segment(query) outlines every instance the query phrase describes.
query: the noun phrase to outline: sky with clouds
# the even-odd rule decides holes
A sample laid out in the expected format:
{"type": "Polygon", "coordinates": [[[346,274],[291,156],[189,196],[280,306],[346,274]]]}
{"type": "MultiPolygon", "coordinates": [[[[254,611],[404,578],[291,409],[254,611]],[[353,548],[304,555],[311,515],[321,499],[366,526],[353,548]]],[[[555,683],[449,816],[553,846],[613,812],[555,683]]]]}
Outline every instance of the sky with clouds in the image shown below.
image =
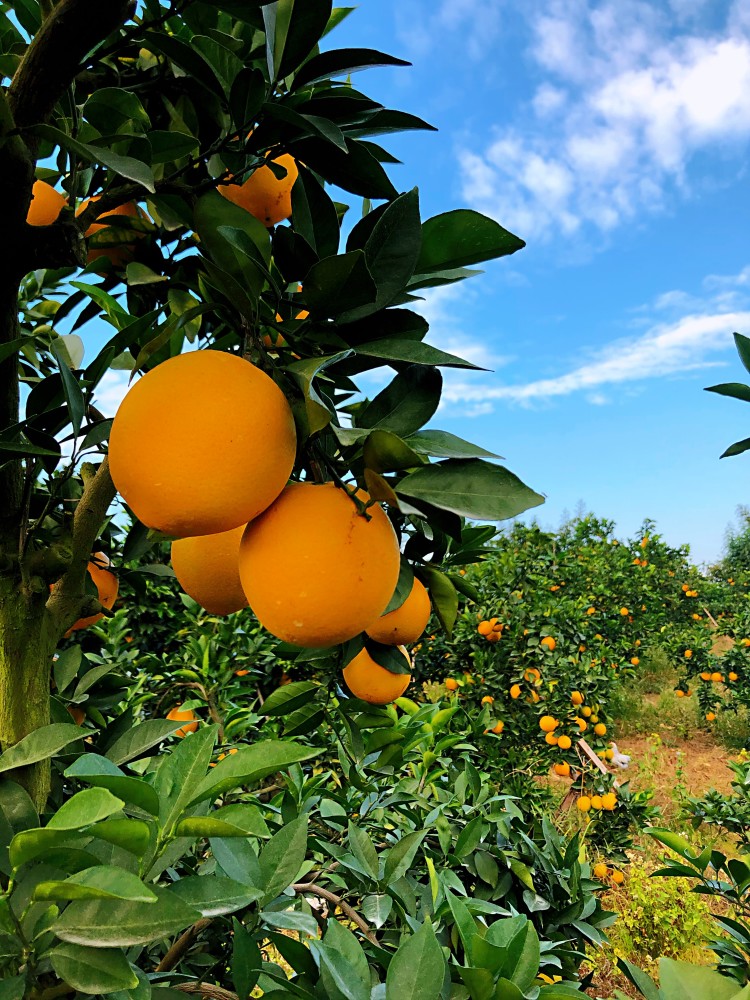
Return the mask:
{"type": "MultiPolygon", "coordinates": [[[[708,562],[720,556],[724,532],[738,504],[750,503],[750,457],[718,460],[726,445],[749,434],[744,404],[704,392],[704,386],[745,376],[733,346],[732,331],[750,334],[750,0],[533,0],[360,0],[360,6],[329,39],[331,45],[375,47],[410,60],[413,68],[371,70],[355,82],[382,103],[420,115],[439,128],[439,133],[410,133],[384,142],[403,161],[390,174],[401,191],[419,185],[423,217],[461,206],[485,212],[528,242],[524,251],[486,266],[483,276],[429,293],[421,308],[431,325],[429,341],[488,368],[485,372],[447,371],[445,399],[433,423],[506,456],[508,466],[548,499],[535,515],[545,526],[555,526],[579,505],[616,521],[622,534],[634,533],[644,518],[654,518],[670,544],[689,543],[695,559],[708,562]]],[[[124,378],[116,372],[103,387],[103,407],[116,407],[124,378]]]]}

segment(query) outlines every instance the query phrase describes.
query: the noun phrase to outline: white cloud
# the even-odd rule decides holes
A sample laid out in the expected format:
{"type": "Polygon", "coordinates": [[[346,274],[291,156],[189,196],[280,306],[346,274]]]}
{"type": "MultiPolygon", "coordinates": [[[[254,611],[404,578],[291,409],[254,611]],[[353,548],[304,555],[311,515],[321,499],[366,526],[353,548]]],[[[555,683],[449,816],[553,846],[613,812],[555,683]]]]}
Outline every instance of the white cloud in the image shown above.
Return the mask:
{"type": "MultiPolygon", "coordinates": [[[[561,375],[518,384],[500,384],[483,380],[452,380],[445,387],[445,405],[459,406],[464,414],[471,415],[472,408],[484,407],[477,412],[485,413],[487,405],[502,400],[528,405],[582,392],[591,405],[605,405],[612,398],[601,391],[603,387],[620,387],[620,392],[630,390],[645,379],[671,377],[723,365],[734,347],[733,332],[750,330],[750,302],[742,288],[747,285],[750,268],[746,268],[737,275],[721,277],[722,286],[716,294],[708,297],[690,296],[677,290],[660,295],[650,307],[651,313],[678,312],[682,306],[683,313],[675,318],[653,322],[639,335],[611,343],[561,375]],[[740,301],[744,308],[729,310],[726,305],[730,293],[735,293],[734,302],[740,301]],[[690,306],[693,311],[685,312],[685,306],[690,306]]],[[[704,281],[706,289],[716,288],[716,275],[704,281]]]]}
{"type": "Polygon", "coordinates": [[[399,39],[416,58],[434,58],[435,47],[462,49],[471,60],[478,60],[495,44],[501,30],[502,5],[501,0],[444,0],[418,5],[411,0],[397,11],[397,32],[399,39]]]}
{"type": "Polygon", "coordinates": [[[95,406],[107,417],[113,417],[128,389],[128,384],[131,372],[109,370],[105,374],[99,384],[95,394],[95,406]]]}
{"type": "Polygon", "coordinates": [[[486,148],[469,150],[464,141],[458,155],[462,171],[463,194],[473,206],[492,215],[525,238],[574,233],[586,225],[605,232],[645,211],[659,210],[675,189],[690,194],[690,167],[693,156],[702,151],[736,151],[750,140],[750,3],[740,0],[730,9],[721,29],[696,28],[693,21],[704,13],[698,0],[673,1],[677,11],[637,0],[543,0],[531,7],[529,53],[538,80],[529,106],[515,122],[497,124],[486,148]]]}

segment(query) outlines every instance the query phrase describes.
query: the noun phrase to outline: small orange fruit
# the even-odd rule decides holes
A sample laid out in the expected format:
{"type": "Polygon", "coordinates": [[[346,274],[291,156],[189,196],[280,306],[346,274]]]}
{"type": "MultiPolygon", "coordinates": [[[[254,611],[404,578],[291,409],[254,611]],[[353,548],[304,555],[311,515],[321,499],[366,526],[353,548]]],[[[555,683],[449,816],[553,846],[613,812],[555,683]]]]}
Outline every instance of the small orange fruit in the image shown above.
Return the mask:
{"type": "Polygon", "coordinates": [[[602,797],[598,795],[591,796],[591,807],[595,810],[600,811],[602,808],[602,797]]]}
{"type": "Polygon", "coordinates": [[[681,698],[685,697],[685,691],[681,689],[677,689],[675,693],[676,697],[681,698]]]}
{"type": "Polygon", "coordinates": [[[584,732],[588,729],[588,724],[585,719],[577,717],[574,721],[578,726],[580,732],[584,732]]]}
{"type": "Polygon", "coordinates": [[[711,681],[717,683],[722,681],[722,676],[720,672],[716,671],[711,674],[711,681]]]}
{"type": "Polygon", "coordinates": [[[602,808],[606,811],[612,811],[616,808],[617,800],[616,794],[613,792],[607,792],[601,797],[602,801],[602,808]]]}
{"type": "Polygon", "coordinates": [[[710,711],[706,714],[706,721],[711,722],[715,721],[716,716],[714,712],[710,711]]]}
{"type": "Polygon", "coordinates": [[[53,224],[58,218],[63,208],[67,203],[67,197],[45,181],[35,180],[32,189],[32,200],[29,207],[26,220],[29,225],[36,226],[48,226],[53,224]]]}
{"type": "Polygon", "coordinates": [[[448,691],[453,692],[457,690],[459,686],[458,682],[455,678],[449,677],[444,682],[445,686],[448,691]]]}
{"type": "Polygon", "coordinates": [[[546,636],[541,639],[540,645],[546,647],[551,653],[556,647],[556,640],[550,636],[546,636]]]}
{"type": "Polygon", "coordinates": [[[380,643],[390,645],[402,645],[415,642],[425,630],[431,613],[431,607],[429,595],[423,584],[415,577],[409,594],[403,603],[396,609],[376,619],[374,623],[370,624],[366,631],[370,638],[380,643]]]}
{"type": "Polygon", "coordinates": [[[517,684],[511,685],[510,692],[509,692],[512,699],[518,699],[521,694],[521,687],[517,684]]]}
{"type": "Polygon", "coordinates": [[[195,732],[198,727],[197,715],[190,709],[183,710],[181,706],[177,706],[168,712],[166,718],[172,721],[185,721],[187,724],[175,731],[174,735],[180,738],[184,738],[188,733],[195,732]]]}
{"type": "Polygon", "coordinates": [[[491,622],[487,620],[482,620],[477,627],[477,631],[480,635],[485,636],[489,635],[493,630],[491,622]]]}
{"type": "Polygon", "coordinates": [[[620,615],[624,617],[629,615],[629,611],[627,607],[621,607],[620,610],[620,615]]]}
{"type": "Polygon", "coordinates": [[[484,704],[491,705],[494,703],[494,698],[488,695],[484,695],[481,700],[481,704],[484,705],[484,704]]]}
{"type": "Polygon", "coordinates": [[[249,670],[245,669],[241,669],[234,672],[236,676],[240,677],[245,676],[249,674],[249,670]]]}
{"type": "Polygon", "coordinates": [[[566,777],[570,775],[570,764],[566,761],[564,762],[556,763],[553,768],[554,772],[559,776],[566,777]]]}
{"type": "Polygon", "coordinates": [[[731,670],[728,674],[728,678],[730,681],[734,681],[738,680],[738,674],[732,671],[731,670]]]}
{"type": "Polygon", "coordinates": [[[559,723],[555,718],[549,715],[544,715],[539,720],[539,727],[543,732],[548,733],[553,732],[559,723]]]}
{"type": "Polygon", "coordinates": [[[608,866],[604,863],[599,862],[593,868],[593,874],[595,878],[601,881],[606,880],[609,875],[609,870],[608,866]]]}
{"type": "Polygon", "coordinates": [[[241,526],[222,533],[178,539],[173,542],[171,548],[171,561],[177,580],[185,593],[192,597],[202,608],[215,615],[225,615],[238,611],[247,606],[247,599],[242,588],[239,572],[239,547],[246,525],[241,526]]]}
{"type": "MultiPolygon", "coordinates": [[[[366,649],[362,649],[347,665],[342,672],[347,686],[354,696],[371,704],[382,705],[392,702],[406,691],[411,680],[410,673],[394,673],[378,664],[369,654],[366,649]]],[[[398,647],[410,667],[412,666],[405,648],[401,646],[398,647]]]]}
{"type": "Polygon", "coordinates": [[[594,731],[596,735],[601,737],[606,735],[607,729],[606,725],[602,723],[597,723],[594,727],[594,731]]]}
{"type": "Polygon", "coordinates": [[[688,659],[692,658],[693,653],[691,649],[687,649],[684,653],[684,658],[688,659]]]}
{"type": "Polygon", "coordinates": [[[232,747],[226,752],[221,753],[218,757],[218,762],[224,759],[228,756],[236,754],[238,752],[237,748],[232,747]]]}
{"type": "MultiPolygon", "coordinates": [[[[88,573],[97,588],[97,597],[101,605],[109,610],[113,607],[117,597],[119,588],[119,582],[117,577],[107,569],[111,564],[107,555],[102,552],[96,552],[88,564],[88,573]]],[[[104,617],[103,612],[79,619],[71,626],[66,635],[78,630],[84,629],[98,622],[104,617]]]]}
{"type": "Polygon", "coordinates": [[[582,705],[584,701],[584,697],[582,693],[578,691],[573,691],[571,694],[571,701],[573,705],[577,706],[582,705]]]}
{"type": "Polygon", "coordinates": [[[559,742],[559,738],[552,732],[547,732],[545,735],[545,742],[550,745],[556,746],[559,742]]]}
{"type": "Polygon", "coordinates": [[[491,730],[494,734],[499,735],[503,733],[504,727],[504,723],[502,720],[497,722],[495,726],[491,730]]]}
{"type": "Polygon", "coordinates": [[[630,663],[635,666],[639,665],[640,661],[639,657],[635,656],[634,656],[630,659],[630,663]]]}
{"type": "MultiPolygon", "coordinates": [[[[135,247],[135,240],[145,234],[118,226],[117,217],[141,218],[142,214],[135,202],[130,202],[108,210],[89,226],[84,235],[87,240],[93,238],[88,250],[87,259],[89,263],[106,256],[116,268],[122,268],[132,259],[135,247]]],[[[81,215],[89,205],[99,200],[99,195],[82,202],[76,210],[76,216],[81,215]]]]}
{"type": "Polygon", "coordinates": [[[705,671],[700,673],[700,678],[705,681],[711,681],[712,676],[710,672],[705,671]]]}
{"type": "Polygon", "coordinates": [[[587,796],[583,795],[578,798],[576,804],[578,810],[583,813],[588,813],[591,808],[591,799],[587,796]]]}
{"type": "Polygon", "coordinates": [[[592,709],[588,706],[583,706],[580,711],[585,718],[589,718],[592,714],[592,709]]]}
{"type": "Polygon", "coordinates": [[[561,750],[566,750],[570,748],[572,744],[571,738],[566,735],[561,735],[558,740],[558,745],[561,750]]]}
{"type": "Polygon", "coordinates": [[[242,183],[220,185],[218,189],[219,193],[248,212],[268,227],[272,226],[290,217],[292,211],[291,192],[299,172],[295,159],[289,154],[282,154],[271,161],[286,170],[286,175],[278,179],[271,168],[265,164],[259,167],[242,183]]]}

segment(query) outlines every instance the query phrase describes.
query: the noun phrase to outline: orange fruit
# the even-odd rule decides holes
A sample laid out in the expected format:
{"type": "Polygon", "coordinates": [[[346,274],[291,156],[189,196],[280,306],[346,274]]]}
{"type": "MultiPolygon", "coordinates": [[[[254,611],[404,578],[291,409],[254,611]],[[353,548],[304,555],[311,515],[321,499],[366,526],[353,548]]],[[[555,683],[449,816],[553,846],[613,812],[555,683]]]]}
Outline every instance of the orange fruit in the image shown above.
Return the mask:
{"type": "Polygon", "coordinates": [[[635,656],[630,659],[630,663],[635,666],[639,665],[640,661],[639,657],[635,656]]]}
{"type": "Polygon", "coordinates": [[[693,654],[691,649],[687,649],[684,653],[684,658],[691,659],[693,654]]]}
{"type": "Polygon", "coordinates": [[[243,183],[220,185],[217,189],[223,196],[248,212],[268,227],[290,217],[292,211],[291,192],[298,175],[297,163],[290,154],[283,154],[273,158],[272,162],[286,169],[286,176],[278,179],[268,165],[259,166],[243,183]]]}
{"type": "Polygon", "coordinates": [[[236,754],[238,751],[238,749],[233,747],[226,752],[219,755],[217,759],[220,761],[226,758],[227,756],[236,754]]]}
{"type": "MultiPolygon", "coordinates": [[[[109,610],[113,607],[118,594],[119,586],[118,578],[105,567],[110,566],[110,560],[104,552],[96,552],[88,564],[88,573],[97,588],[98,593],[97,597],[101,605],[109,610]]],[[[105,616],[101,612],[95,615],[79,619],[74,623],[66,634],[89,627],[99,621],[105,616]]]]}
{"type": "MultiPolygon", "coordinates": [[[[264,627],[280,639],[301,646],[316,648],[332,646],[354,637],[372,624],[382,614],[394,592],[400,571],[400,551],[395,532],[384,510],[376,503],[367,508],[369,519],[358,512],[354,499],[344,490],[333,484],[291,483],[265,512],[247,525],[240,549],[240,576],[250,606],[264,627]]],[[[367,503],[371,498],[360,490],[358,500],[367,503]]]]}
{"type": "Polygon", "coordinates": [[[570,764],[567,762],[561,762],[555,764],[553,768],[554,772],[559,776],[570,776],[570,764]]]}
{"type": "Polygon", "coordinates": [[[593,874],[596,879],[603,881],[609,876],[609,870],[608,866],[604,863],[599,862],[593,868],[593,874]]]}
{"type": "Polygon", "coordinates": [[[625,616],[629,615],[629,610],[625,607],[621,607],[620,612],[620,616],[625,616]]]}
{"type": "Polygon", "coordinates": [[[408,596],[401,606],[375,620],[366,630],[370,638],[383,644],[400,645],[415,642],[423,633],[427,625],[431,611],[430,599],[427,590],[419,580],[414,578],[412,588],[408,596]]]}
{"type": "Polygon", "coordinates": [[[264,372],[242,358],[210,349],[181,354],[160,364],[132,385],[116,413],[110,436],[109,455],[111,476],[121,496],[144,524],[178,538],[225,532],[246,523],[268,507],[279,496],[292,471],[296,450],[296,434],[291,409],[282,391],[264,372]]]}
{"type": "MultiPolygon", "coordinates": [[[[136,239],[145,235],[133,230],[118,228],[117,220],[112,218],[116,216],[135,218],[141,218],[142,214],[135,202],[130,202],[108,210],[87,228],[84,236],[88,239],[100,233],[88,250],[87,259],[89,263],[106,256],[115,267],[122,268],[133,258],[136,239]]],[[[100,196],[84,200],[76,210],[76,216],[81,215],[90,204],[99,200],[100,196]]]]}
{"type": "Polygon", "coordinates": [[[594,733],[598,736],[602,737],[602,736],[606,735],[607,729],[606,725],[602,723],[597,723],[594,727],[594,733]]]}
{"type": "Polygon", "coordinates": [[[524,672],[524,681],[530,682],[537,681],[541,679],[541,675],[539,671],[535,668],[527,668],[524,672]]]}
{"type": "Polygon", "coordinates": [[[577,717],[574,721],[578,726],[580,732],[584,732],[588,729],[588,724],[585,719],[577,717]]]}
{"type": "Polygon", "coordinates": [[[552,636],[547,636],[541,639],[540,645],[546,647],[551,653],[556,647],[556,641],[552,636]]]}
{"type": "Polygon", "coordinates": [[[498,735],[502,734],[504,727],[504,721],[498,721],[491,731],[495,734],[498,735]]]}
{"type": "Polygon", "coordinates": [[[714,712],[709,711],[706,715],[706,720],[710,722],[716,721],[715,720],[716,716],[714,712]]]}
{"type": "Polygon", "coordinates": [[[616,808],[617,800],[616,794],[613,792],[607,792],[601,797],[602,807],[605,811],[612,811],[616,808]]]}
{"type": "Polygon", "coordinates": [[[589,706],[585,706],[581,708],[581,713],[584,717],[589,718],[592,714],[592,710],[589,706]]]}
{"type": "Polygon", "coordinates": [[[723,678],[722,677],[721,673],[717,671],[718,672],[713,672],[711,675],[711,681],[716,683],[721,682],[723,678]]]}
{"type": "Polygon", "coordinates": [[[543,732],[548,733],[553,732],[558,724],[558,720],[548,714],[539,718],[539,727],[543,732]]]}
{"type": "Polygon", "coordinates": [[[521,694],[521,688],[519,684],[515,684],[511,686],[509,693],[512,699],[518,699],[521,694]]]}
{"type": "Polygon", "coordinates": [[[444,682],[446,689],[451,692],[458,690],[459,685],[457,680],[449,676],[444,682]]]}
{"type": "Polygon", "coordinates": [[[728,674],[728,678],[730,681],[734,681],[738,680],[738,674],[732,671],[731,670],[728,674]]]}
{"type": "Polygon", "coordinates": [[[685,697],[685,691],[681,689],[677,689],[675,693],[676,697],[681,698],[685,697]]]}
{"type": "Polygon", "coordinates": [[[623,883],[625,879],[624,873],[620,871],[614,871],[612,874],[612,880],[614,884],[619,885],[623,883]]]}
{"type": "Polygon", "coordinates": [[[557,746],[560,739],[552,732],[548,732],[545,736],[545,742],[550,745],[557,746]]]}
{"type": "Polygon", "coordinates": [[[540,700],[540,696],[536,690],[532,690],[528,698],[526,699],[528,703],[533,704],[537,704],[540,700]]]}
{"type": "Polygon", "coordinates": [[[578,798],[576,804],[577,808],[580,812],[587,813],[591,808],[591,799],[587,796],[583,795],[578,798]]]}
{"type": "Polygon", "coordinates": [[[235,612],[247,606],[247,599],[242,588],[239,573],[239,548],[245,526],[241,525],[228,531],[215,534],[178,539],[173,542],[171,548],[171,561],[177,580],[185,593],[211,614],[224,615],[235,612]]]}
{"type": "Polygon", "coordinates": [[[32,198],[26,220],[29,225],[36,226],[47,226],[53,224],[58,218],[63,208],[67,203],[67,197],[45,181],[35,180],[32,189],[32,198]]]}
{"type": "Polygon", "coordinates": [[[198,723],[196,714],[191,709],[183,710],[181,706],[177,706],[168,712],[166,718],[173,721],[185,721],[187,724],[175,731],[174,735],[180,738],[185,737],[188,733],[197,731],[198,723]]]}
{"type": "Polygon", "coordinates": [[[480,635],[485,636],[489,635],[493,630],[491,622],[487,620],[482,620],[477,627],[477,631],[480,635]]]}
{"type": "MultiPolygon", "coordinates": [[[[348,688],[355,697],[372,704],[383,705],[392,702],[406,691],[411,680],[410,673],[396,674],[378,664],[369,654],[366,649],[362,649],[347,665],[343,671],[343,676],[348,688]]],[[[400,646],[399,649],[411,667],[409,656],[404,648],[400,646]]]]}
{"type": "Polygon", "coordinates": [[[571,738],[566,735],[561,735],[558,740],[558,747],[563,750],[566,750],[570,748],[572,744],[571,738]]]}
{"type": "Polygon", "coordinates": [[[240,677],[245,676],[249,674],[249,670],[247,669],[246,669],[235,670],[234,675],[240,677]]]}
{"type": "Polygon", "coordinates": [[[589,615],[596,613],[596,608],[592,606],[587,609],[586,614],[589,615]]]}
{"type": "Polygon", "coordinates": [[[711,676],[712,676],[710,672],[704,671],[705,672],[701,672],[700,676],[702,680],[707,681],[711,681],[711,676]]]}
{"type": "Polygon", "coordinates": [[[591,807],[595,810],[600,811],[602,808],[602,797],[598,795],[591,796],[591,807]]]}
{"type": "Polygon", "coordinates": [[[488,695],[482,696],[481,703],[482,705],[486,704],[491,705],[494,703],[494,698],[488,695]]]}
{"type": "Polygon", "coordinates": [[[584,697],[582,693],[574,690],[571,694],[571,701],[573,705],[577,706],[582,705],[584,701],[584,697]]]}

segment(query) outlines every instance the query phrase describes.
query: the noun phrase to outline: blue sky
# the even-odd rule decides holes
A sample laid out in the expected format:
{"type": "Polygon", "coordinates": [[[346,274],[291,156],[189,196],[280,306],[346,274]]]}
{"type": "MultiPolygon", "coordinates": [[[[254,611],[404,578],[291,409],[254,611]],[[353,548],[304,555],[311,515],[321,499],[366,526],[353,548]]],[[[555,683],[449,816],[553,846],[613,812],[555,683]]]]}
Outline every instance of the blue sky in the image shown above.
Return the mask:
{"type": "MultiPolygon", "coordinates": [[[[745,377],[730,336],[735,329],[750,336],[750,141],[750,0],[533,0],[361,0],[359,7],[328,40],[331,46],[371,46],[413,61],[412,68],[370,70],[353,81],[382,103],[426,117],[440,132],[390,137],[385,144],[404,161],[390,172],[401,191],[419,185],[424,217],[465,206],[487,213],[528,242],[523,252],[486,266],[484,275],[430,294],[421,309],[431,322],[430,341],[485,366],[490,372],[447,372],[445,402],[433,423],[504,455],[509,467],[549,499],[535,515],[551,528],[582,502],[597,514],[616,520],[621,534],[634,532],[645,517],[654,518],[670,544],[689,543],[695,560],[708,562],[720,556],[724,533],[739,503],[750,503],[750,456],[718,461],[726,445],[748,434],[746,405],[702,391],[708,385],[745,377]]],[[[111,409],[122,394],[123,373],[114,373],[102,404],[111,409]]]]}
{"type": "Polygon", "coordinates": [[[528,5],[494,0],[361,0],[360,6],[330,38],[331,45],[369,45],[413,61],[413,68],[371,70],[354,81],[383,103],[419,114],[441,130],[393,138],[387,144],[404,162],[391,173],[400,190],[419,185],[424,216],[462,206],[486,212],[528,242],[523,252],[487,266],[485,275],[432,294],[422,309],[431,322],[430,340],[493,369],[486,373],[448,373],[445,404],[433,423],[503,454],[510,468],[549,498],[537,514],[542,524],[554,526],[581,502],[628,534],[650,516],[671,544],[689,543],[696,560],[711,561],[721,553],[724,532],[738,504],[750,502],[750,457],[718,460],[727,444],[750,433],[744,404],[703,392],[704,386],[745,377],[733,346],[733,330],[750,335],[750,3],[746,0],[666,0],[644,3],[633,0],[538,0],[528,5]]]}

